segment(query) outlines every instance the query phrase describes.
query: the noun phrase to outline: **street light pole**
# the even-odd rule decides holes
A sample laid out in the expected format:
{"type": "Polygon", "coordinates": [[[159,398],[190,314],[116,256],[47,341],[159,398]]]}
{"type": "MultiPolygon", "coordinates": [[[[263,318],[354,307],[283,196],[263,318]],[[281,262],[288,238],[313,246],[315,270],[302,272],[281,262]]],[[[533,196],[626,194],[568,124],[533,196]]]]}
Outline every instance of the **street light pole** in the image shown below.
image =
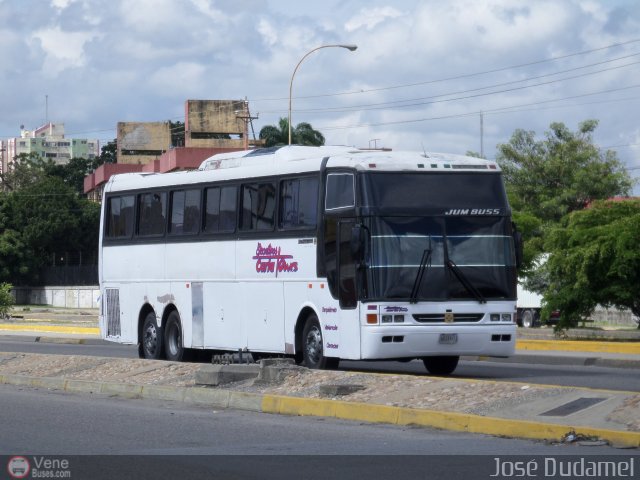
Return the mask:
{"type": "Polygon", "coordinates": [[[306,53],[300,60],[296,66],[291,77],[289,93],[288,125],[288,144],[291,145],[292,141],[292,128],[291,123],[292,101],[292,88],[294,77],[298,69],[301,64],[309,55],[318,50],[325,48],[344,48],[354,52],[357,48],[357,45],[339,44],[332,44],[330,45],[323,45],[315,48],[306,53]]]}

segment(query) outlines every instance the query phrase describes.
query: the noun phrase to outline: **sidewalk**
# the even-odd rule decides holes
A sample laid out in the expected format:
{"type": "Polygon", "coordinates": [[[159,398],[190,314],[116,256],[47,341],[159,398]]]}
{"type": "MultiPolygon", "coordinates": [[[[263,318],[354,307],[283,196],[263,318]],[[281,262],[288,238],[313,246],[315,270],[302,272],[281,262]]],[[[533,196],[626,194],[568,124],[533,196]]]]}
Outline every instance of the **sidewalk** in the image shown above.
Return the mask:
{"type": "MultiPolygon", "coordinates": [[[[132,359],[11,353],[0,353],[0,384],[24,385],[68,391],[187,402],[217,408],[230,408],[280,414],[324,416],[348,420],[421,426],[501,436],[563,442],[604,442],[623,447],[640,447],[640,393],[503,382],[468,380],[442,377],[336,371],[315,371],[287,365],[268,377],[276,380],[245,379],[245,375],[228,384],[201,386],[195,381],[211,369],[226,370],[226,379],[233,378],[233,372],[239,368],[257,376],[260,369],[257,365],[233,365],[227,366],[132,359]]],[[[612,366],[640,369],[640,342],[569,341],[537,338],[531,340],[529,331],[518,332],[518,351],[514,357],[491,361],[612,366]],[[566,352],[563,347],[576,348],[566,352]]],[[[0,335],[16,335],[41,341],[102,343],[97,333],[97,317],[66,312],[41,312],[26,312],[22,318],[0,325],[0,335]],[[71,334],[73,328],[84,329],[71,334]]]]}

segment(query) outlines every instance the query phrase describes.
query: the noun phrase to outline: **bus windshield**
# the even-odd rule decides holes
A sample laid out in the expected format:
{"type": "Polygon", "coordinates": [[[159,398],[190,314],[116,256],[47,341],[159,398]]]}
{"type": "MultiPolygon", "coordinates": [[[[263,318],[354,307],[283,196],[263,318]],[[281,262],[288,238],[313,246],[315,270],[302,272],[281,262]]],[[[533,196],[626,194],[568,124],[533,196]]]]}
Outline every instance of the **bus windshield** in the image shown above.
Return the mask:
{"type": "Polygon", "coordinates": [[[445,218],[423,217],[369,217],[367,224],[371,234],[369,265],[369,296],[378,299],[411,299],[424,251],[429,251],[428,262],[423,268],[420,284],[416,286],[415,300],[476,299],[476,295],[453,272],[449,262],[453,263],[467,280],[487,299],[513,299],[515,295],[515,264],[512,238],[507,233],[508,219],[503,217],[457,217],[445,218]]]}
{"type": "Polygon", "coordinates": [[[418,301],[473,300],[479,301],[515,299],[516,274],[514,249],[506,198],[499,174],[456,173],[442,175],[397,173],[368,175],[362,183],[363,207],[369,211],[363,219],[370,233],[370,241],[367,265],[368,295],[371,299],[389,299],[418,301]]]}

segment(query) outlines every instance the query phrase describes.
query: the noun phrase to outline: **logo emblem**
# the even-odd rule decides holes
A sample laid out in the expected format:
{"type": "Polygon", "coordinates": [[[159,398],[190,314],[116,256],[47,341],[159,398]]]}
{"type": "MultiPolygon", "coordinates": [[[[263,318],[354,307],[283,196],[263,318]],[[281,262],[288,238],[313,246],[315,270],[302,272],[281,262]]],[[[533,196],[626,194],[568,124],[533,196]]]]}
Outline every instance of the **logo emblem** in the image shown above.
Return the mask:
{"type": "Polygon", "coordinates": [[[454,314],[451,312],[445,312],[444,317],[444,322],[447,323],[454,323],[454,314]]]}
{"type": "Polygon", "coordinates": [[[9,459],[7,466],[7,470],[9,474],[12,478],[21,479],[26,478],[30,471],[30,466],[29,462],[26,457],[20,456],[15,456],[9,459]]]}
{"type": "Polygon", "coordinates": [[[293,255],[281,254],[281,246],[273,246],[270,242],[267,247],[258,242],[255,254],[251,259],[256,260],[256,273],[275,273],[276,278],[279,273],[290,273],[298,271],[298,262],[294,260],[293,255]]]}

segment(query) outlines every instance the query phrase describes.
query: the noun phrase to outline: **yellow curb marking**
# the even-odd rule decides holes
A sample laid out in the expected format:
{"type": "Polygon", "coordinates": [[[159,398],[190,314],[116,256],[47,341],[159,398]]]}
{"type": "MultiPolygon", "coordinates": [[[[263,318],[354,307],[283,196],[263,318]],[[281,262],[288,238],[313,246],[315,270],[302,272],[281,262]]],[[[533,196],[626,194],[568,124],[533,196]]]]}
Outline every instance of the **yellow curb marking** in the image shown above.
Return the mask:
{"type": "Polygon", "coordinates": [[[321,416],[349,420],[405,425],[416,425],[447,430],[516,438],[559,441],[571,430],[584,435],[597,437],[617,445],[636,447],[640,446],[640,432],[619,431],[587,427],[542,423],[533,421],[515,420],[461,413],[419,409],[321,399],[310,399],[272,395],[263,395],[262,411],[266,413],[305,416],[321,416]]]}
{"type": "Polygon", "coordinates": [[[26,325],[0,324],[0,330],[11,331],[37,332],[54,333],[83,334],[100,335],[100,332],[99,328],[93,327],[79,327],[57,326],[38,325],[40,326],[26,325]]]}
{"type": "Polygon", "coordinates": [[[553,340],[516,340],[516,350],[562,351],[590,352],[603,353],[634,354],[640,355],[640,342],[623,342],[591,341],[553,340]]]}

